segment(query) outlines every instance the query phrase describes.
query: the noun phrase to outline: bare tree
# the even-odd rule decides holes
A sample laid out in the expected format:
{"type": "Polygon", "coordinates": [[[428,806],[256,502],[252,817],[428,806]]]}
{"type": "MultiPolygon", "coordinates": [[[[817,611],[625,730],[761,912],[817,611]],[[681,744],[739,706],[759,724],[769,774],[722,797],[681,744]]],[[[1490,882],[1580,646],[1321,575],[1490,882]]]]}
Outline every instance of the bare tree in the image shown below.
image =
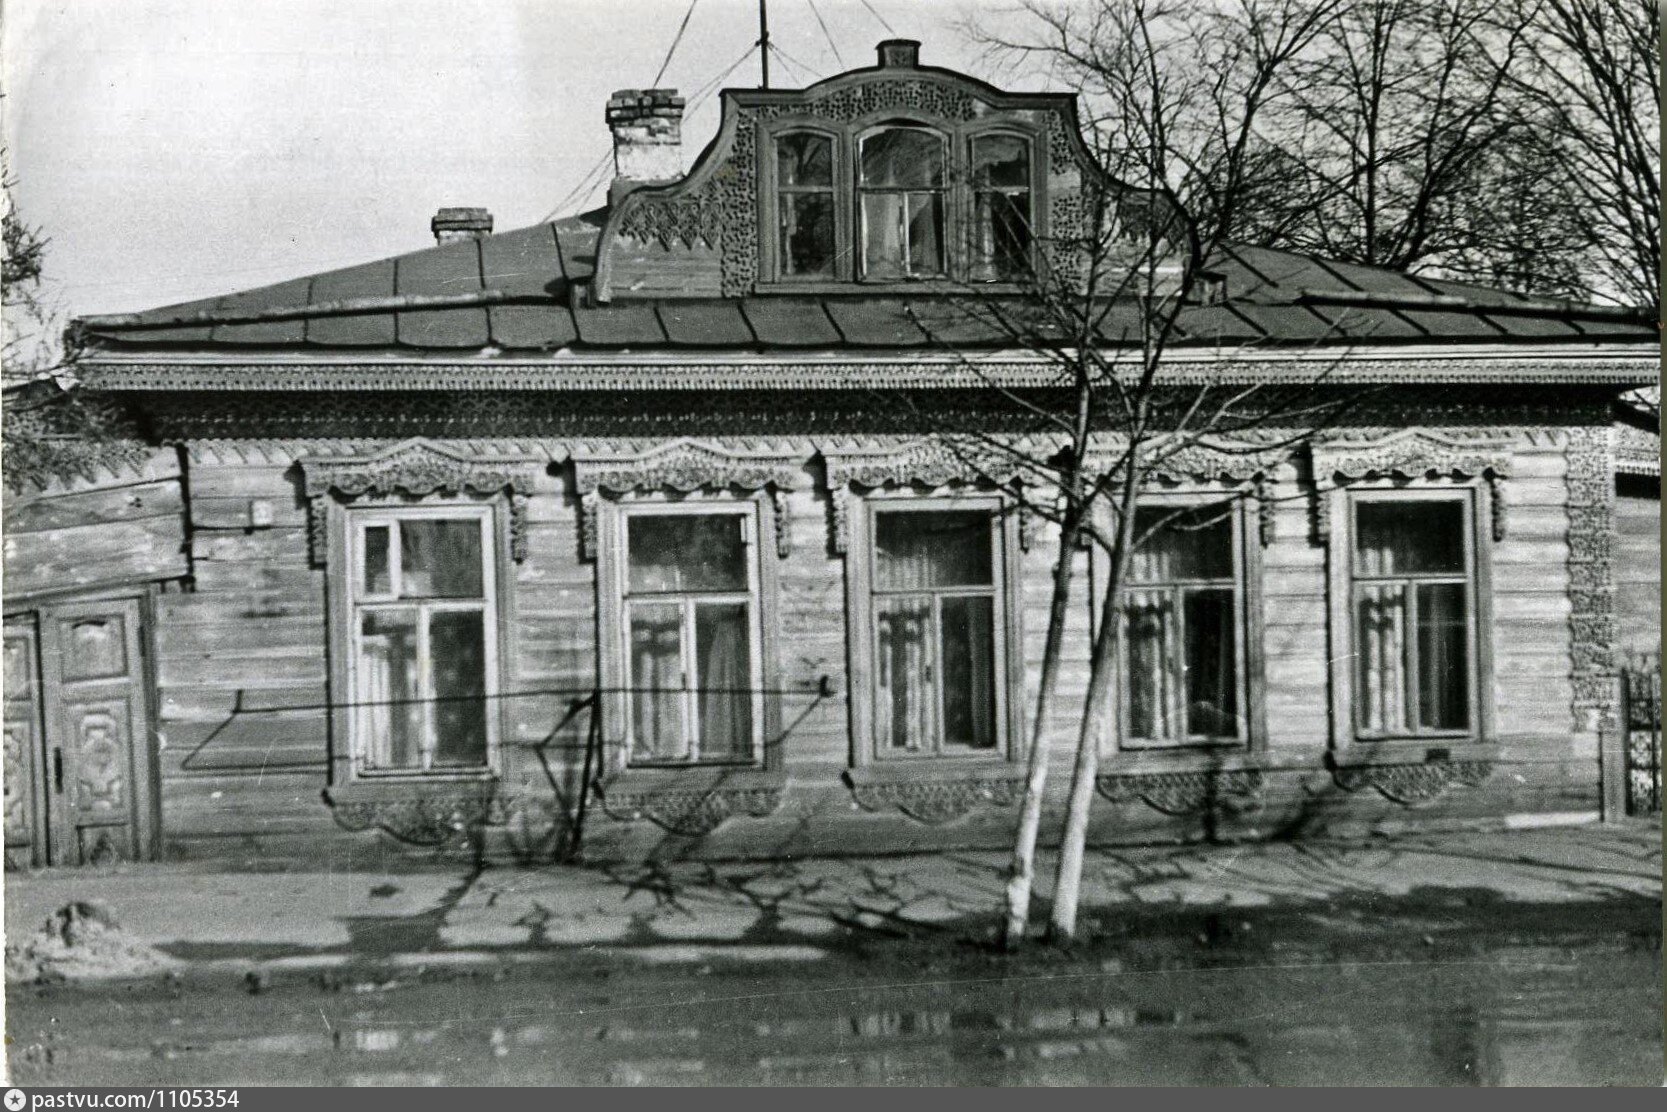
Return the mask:
{"type": "Polygon", "coordinates": [[[49,240],[39,227],[27,221],[15,205],[9,151],[0,148],[0,203],[4,205],[0,220],[4,254],[0,258],[0,306],[4,313],[4,340],[0,352],[4,383],[22,382],[55,371],[61,364],[61,348],[57,338],[63,316],[42,289],[42,272],[49,240]]]}
{"type": "Polygon", "coordinates": [[[1582,236],[1589,291],[1617,301],[1659,309],[1661,280],[1660,102],[1660,20],[1658,0],[1515,0],[1493,17],[1505,25],[1477,42],[1495,47],[1488,57],[1501,81],[1516,96],[1522,116],[1534,134],[1542,136],[1554,157],[1539,188],[1550,199],[1563,198],[1566,212],[1582,236]],[[1521,44],[1517,55],[1503,54],[1496,43],[1513,35],[1521,44]]]}
{"type": "MultiPolygon", "coordinates": [[[[1027,934],[1049,754],[1048,714],[1056,705],[1077,541],[1084,538],[1105,556],[1106,578],[1092,640],[1087,691],[1076,727],[1073,771],[1049,934],[1062,942],[1074,938],[1084,854],[1100,753],[1120,724],[1112,710],[1122,671],[1125,620],[1134,555],[1167,530],[1208,528],[1211,520],[1179,512],[1141,514],[1141,502],[1184,456],[1200,449],[1273,459],[1336,410],[1313,389],[1326,372],[1300,387],[1238,382],[1225,370],[1218,381],[1181,386],[1163,372],[1182,311],[1211,296],[1210,261],[1222,241],[1252,218],[1249,208],[1266,185],[1257,123],[1278,91],[1280,72],[1307,46],[1335,5],[1304,0],[1242,0],[1235,6],[1208,9],[1164,0],[1103,0],[1087,8],[1029,4],[1034,34],[1027,38],[981,36],[996,52],[1051,61],[1083,95],[1089,144],[1100,178],[1088,184],[1085,218],[1076,230],[1055,229],[1015,299],[969,294],[960,304],[1016,346],[1052,363],[1061,388],[1046,398],[1003,393],[1034,421],[1034,435],[1016,442],[963,433],[964,456],[1002,459],[998,472],[1021,474],[1033,511],[1056,522],[1060,532],[1024,795],[1007,887],[1006,943],[1017,946],[1027,934]]],[[[1242,486],[1223,489],[1212,506],[1218,522],[1246,493],[1242,486]]]]}

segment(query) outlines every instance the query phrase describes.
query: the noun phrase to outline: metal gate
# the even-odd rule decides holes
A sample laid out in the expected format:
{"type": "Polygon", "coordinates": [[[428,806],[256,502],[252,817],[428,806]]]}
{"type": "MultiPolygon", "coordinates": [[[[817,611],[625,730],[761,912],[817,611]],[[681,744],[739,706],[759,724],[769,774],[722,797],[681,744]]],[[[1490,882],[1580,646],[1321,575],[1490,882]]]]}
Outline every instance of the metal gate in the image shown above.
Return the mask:
{"type": "Polygon", "coordinates": [[[1647,664],[1629,667],[1623,672],[1622,687],[1626,744],[1626,812],[1635,815],[1660,814],[1662,807],[1661,678],[1658,658],[1652,658],[1647,664]]]}

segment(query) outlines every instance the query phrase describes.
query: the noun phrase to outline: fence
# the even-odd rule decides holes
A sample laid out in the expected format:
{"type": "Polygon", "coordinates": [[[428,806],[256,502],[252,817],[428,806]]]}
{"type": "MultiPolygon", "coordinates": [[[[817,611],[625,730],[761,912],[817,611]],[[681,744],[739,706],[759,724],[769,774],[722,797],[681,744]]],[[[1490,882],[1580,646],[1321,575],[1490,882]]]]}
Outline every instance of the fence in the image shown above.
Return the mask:
{"type": "Polygon", "coordinates": [[[1660,814],[1662,791],[1661,686],[1659,655],[1628,663],[1622,675],[1623,724],[1625,744],[1626,774],[1625,778],[1626,812],[1632,815],[1660,814]]]}

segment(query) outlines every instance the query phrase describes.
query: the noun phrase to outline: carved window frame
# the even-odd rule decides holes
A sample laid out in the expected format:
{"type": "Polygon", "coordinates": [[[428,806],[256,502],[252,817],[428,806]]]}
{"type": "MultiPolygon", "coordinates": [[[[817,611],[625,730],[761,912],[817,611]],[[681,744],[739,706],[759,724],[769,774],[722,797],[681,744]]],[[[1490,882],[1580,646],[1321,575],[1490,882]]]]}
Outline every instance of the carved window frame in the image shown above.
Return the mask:
{"type": "MultiPolygon", "coordinates": [[[[1246,735],[1238,740],[1199,740],[1167,745],[1127,745],[1129,734],[1127,643],[1119,648],[1126,658],[1118,662],[1119,681],[1111,696],[1119,727],[1116,739],[1125,743],[1107,745],[1102,752],[1102,766],[1108,774],[1174,770],[1254,767],[1268,747],[1263,550],[1271,539],[1266,511],[1271,504],[1264,479],[1250,478],[1214,484],[1198,479],[1155,488],[1139,497],[1140,508],[1155,506],[1178,509],[1224,505],[1232,524],[1237,612],[1236,635],[1240,640],[1238,689],[1246,735]]],[[[1096,544],[1090,554],[1097,598],[1089,617],[1097,627],[1099,608],[1109,576],[1109,555],[1096,544]]]]}
{"type": "Polygon", "coordinates": [[[725,786],[724,791],[776,790],[783,775],[780,694],[780,675],[778,639],[779,563],[792,552],[791,495],[809,483],[805,471],[810,449],[737,447],[695,438],[683,438],[642,447],[620,446],[575,449],[571,457],[579,500],[581,556],[597,565],[598,664],[606,777],[618,783],[603,798],[637,802],[619,813],[653,813],[657,799],[725,786]],[[626,697],[619,689],[625,676],[623,607],[624,517],[627,507],[682,506],[752,507],[757,590],[756,609],[761,630],[759,671],[765,696],[760,718],[764,751],[751,766],[690,763],[677,766],[631,766],[629,756],[626,697]]]}
{"type": "Polygon", "coordinates": [[[653,779],[676,781],[720,775],[730,771],[752,772],[780,770],[780,675],[777,627],[780,613],[778,555],[770,541],[776,530],[774,498],[766,490],[750,492],[698,491],[686,495],[673,492],[630,492],[600,500],[596,508],[599,657],[604,747],[608,772],[635,781],[653,779]],[[628,558],[627,528],[630,517],[646,514],[704,514],[739,516],[746,521],[749,592],[752,612],[750,640],[755,656],[752,672],[758,691],[754,699],[754,752],[748,761],[633,762],[631,758],[631,716],[627,588],[628,558]]]}
{"type": "Polygon", "coordinates": [[[1019,765],[1026,752],[1021,524],[1018,500],[1008,492],[944,485],[927,492],[884,487],[847,490],[845,559],[847,592],[846,622],[849,661],[848,707],[851,735],[851,768],[854,776],[893,780],[979,774],[1019,765]],[[1000,625],[995,632],[998,741],[993,751],[942,753],[905,759],[880,758],[874,737],[873,702],[875,696],[874,625],[872,617],[874,571],[873,518],[877,510],[902,508],[918,511],[982,510],[991,513],[996,597],[995,616],[1000,625]]]}
{"type": "Polygon", "coordinates": [[[1404,765],[1490,756],[1497,745],[1493,641],[1493,547],[1507,535],[1506,482],[1510,472],[1509,450],[1499,442],[1466,442],[1419,430],[1404,430],[1374,442],[1337,442],[1313,446],[1315,540],[1326,549],[1330,690],[1331,761],[1337,766],[1404,765]],[[1403,500],[1456,500],[1463,505],[1471,601],[1466,618],[1470,653],[1471,725],[1464,733],[1361,736],[1356,726],[1353,591],[1355,507],[1360,500],[1403,500]]]}
{"type": "Polygon", "coordinates": [[[505,701],[497,696],[512,685],[514,564],[525,557],[526,507],[535,471],[544,461],[524,456],[477,455],[416,437],[365,456],[314,457],[298,460],[309,505],[310,562],[326,570],[328,628],[332,799],[352,800],[359,793],[408,790],[415,785],[482,785],[495,782],[501,773],[502,739],[508,736],[505,701]],[[486,679],[488,706],[488,753],[483,767],[363,772],[354,730],[352,668],[355,606],[349,578],[356,574],[355,517],[365,515],[383,518],[446,516],[447,509],[486,518],[489,548],[481,554],[489,592],[486,607],[491,627],[486,679]]]}

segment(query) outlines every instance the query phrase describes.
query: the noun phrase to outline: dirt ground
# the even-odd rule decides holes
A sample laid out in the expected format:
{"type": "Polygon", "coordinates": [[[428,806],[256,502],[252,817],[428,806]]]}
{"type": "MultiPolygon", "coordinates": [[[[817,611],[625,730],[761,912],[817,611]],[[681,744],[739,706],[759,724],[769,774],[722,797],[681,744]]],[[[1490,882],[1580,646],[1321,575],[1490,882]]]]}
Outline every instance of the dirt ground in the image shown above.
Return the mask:
{"type": "Polygon", "coordinates": [[[392,963],[364,953],[335,969],[238,971],[223,964],[118,981],[8,985],[8,1061],[16,1084],[313,1084],[1661,1084],[1663,1060],[1660,897],[1613,894],[1599,901],[1509,902],[1487,890],[1426,889],[1395,896],[1352,894],[1305,906],[1232,909],[1125,907],[1096,911],[1089,942],[1067,953],[1039,946],[1012,957],[989,946],[992,922],[981,919],[851,932],[791,961],[781,946],[664,963],[581,947],[552,950],[539,960],[468,966],[392,963]]]}

